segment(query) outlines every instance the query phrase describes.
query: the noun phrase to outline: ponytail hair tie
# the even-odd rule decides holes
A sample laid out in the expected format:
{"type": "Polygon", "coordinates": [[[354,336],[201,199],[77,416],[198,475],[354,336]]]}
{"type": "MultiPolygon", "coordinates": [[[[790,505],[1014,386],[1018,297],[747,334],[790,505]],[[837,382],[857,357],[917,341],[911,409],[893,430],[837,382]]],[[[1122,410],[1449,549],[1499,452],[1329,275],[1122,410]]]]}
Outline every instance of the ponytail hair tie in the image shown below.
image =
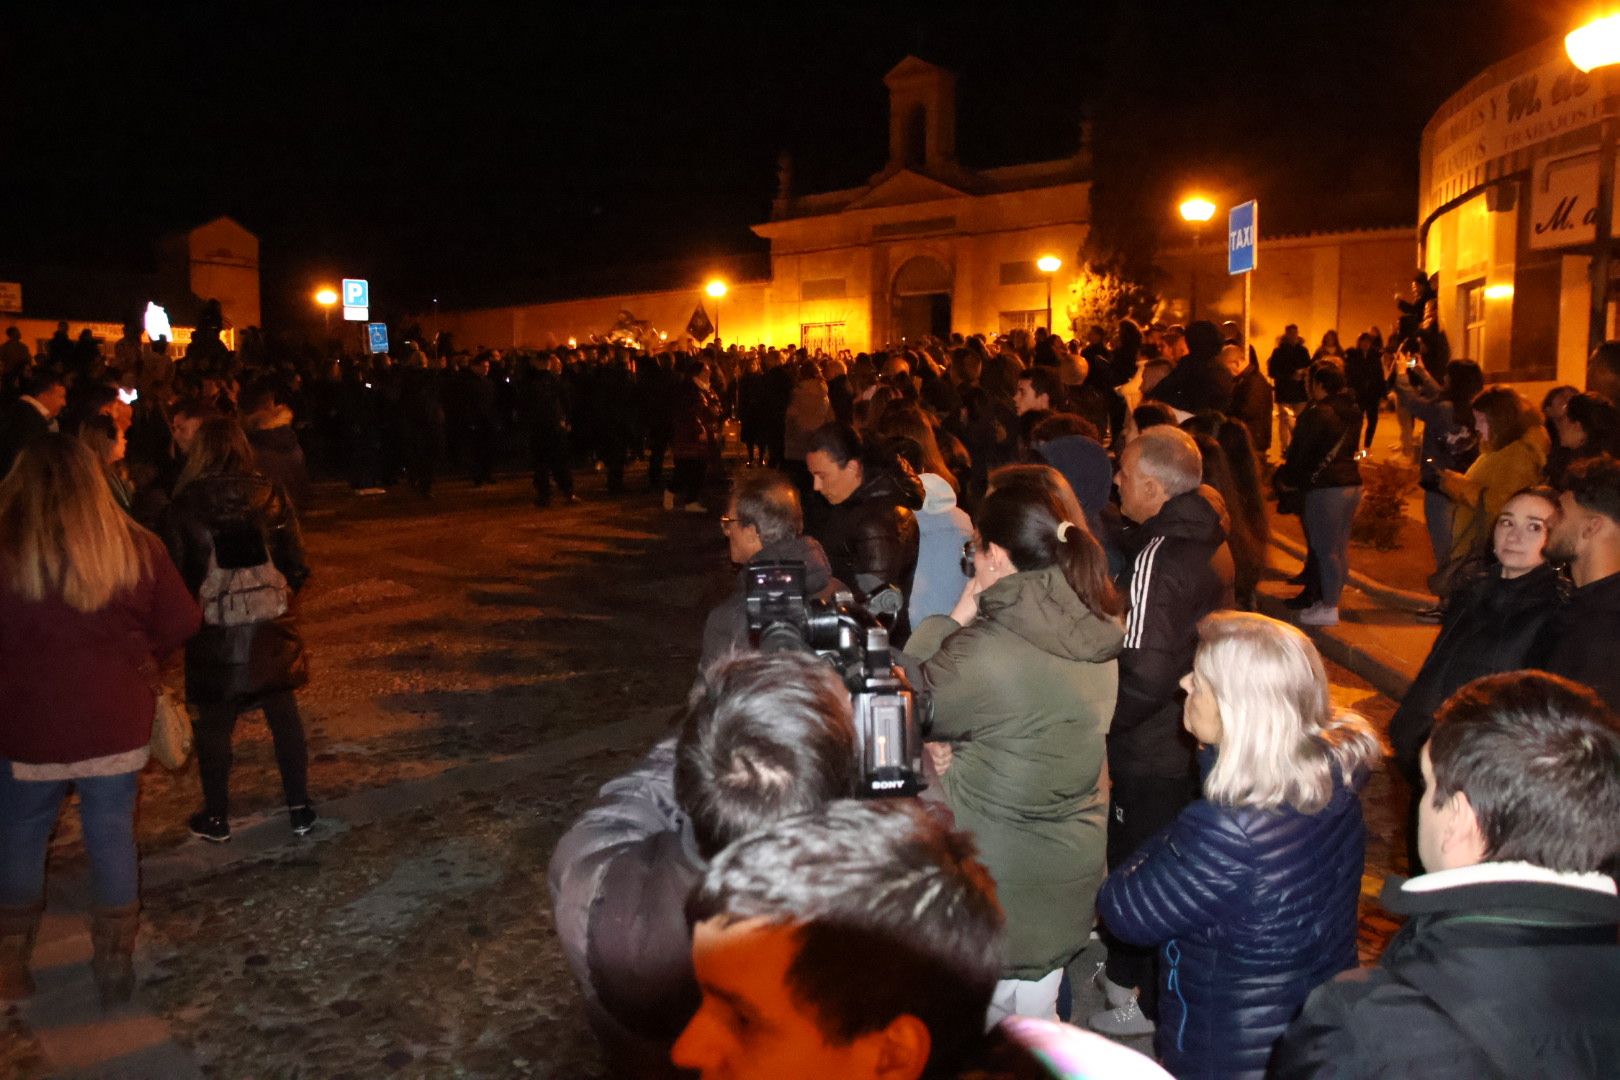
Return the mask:
{"type": "Polygon", "coordinates": [[[1066,541],[1069,533],[1076,528],[1071,521],[1063,520],[1057,527],[1056,533],[1058,541],[1061,543],[1066,541]]]}

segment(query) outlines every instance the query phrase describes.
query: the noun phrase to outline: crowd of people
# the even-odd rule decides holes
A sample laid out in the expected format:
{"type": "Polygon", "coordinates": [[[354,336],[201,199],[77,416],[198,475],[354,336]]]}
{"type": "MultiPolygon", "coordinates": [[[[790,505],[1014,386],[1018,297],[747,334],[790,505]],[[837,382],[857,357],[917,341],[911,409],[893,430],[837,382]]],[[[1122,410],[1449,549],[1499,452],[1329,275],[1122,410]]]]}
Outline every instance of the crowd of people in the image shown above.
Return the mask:
{"type": "Polygon", "coordinates": [[[262,709],[272,732],[292,831],[315,824],[297,690],[307,678],[294,598],[309,576],[298,525],[314,469],[365,492],[404,482],[425,498],[446,468],[487,484],[499,466],[526,457],[538,506],[576,499],[575,473],[600,470],[612,498],[638,458],[666,510],[719,515],[738,582],[704,623],[700,667],[677,732],[611,784],[554,849],[548,873],[557,932],[614,1075],[742,1077],[1596,1075],[1620,1053],[1620,1023],[1603,990],[1620,972],[1620,721],[1619,433],[1620,342],[1598,350],[1587,391],[1549,394],[1541,411],[1448,352],[1432,327],[1432,282],[1415,282],[1394,341],[1365,333],[1347,354],[1331,334],[1313,356],[1290,326],[1264,365],[1234,324],[1100,326],[1071,342],[1046,332],[928,339],[868,354],[828,356],[791,348],[646,348],[632,341],[509,353],[432,348],[333,361],[229,352],[203,332],[178,362],[133,331],[114,347],[0,348],[7,396],[0,432],[0,675],[9,705],[0,726],[0,994],[26,995],[49,833],[68,790],[77,789],[93,874],[95,973],[105,1002],[128,999],[139,904],[132,821],[164,659],[183,646],[204,803],[189,825],[205,841],[229,840],[231,735],[241,713],[262,709]],[[1411,797],[1410,882],[1391,881],[1384,903],[1411,918],[1375,970],[1357,974],[1356,929],[1367,841],[1360,792],[1386,752],[1381,734],[1333,705],[1321,658],[1304,631],[1254,612],[1273,513],[1299,513],[1310,551],[1292,607],[1305,628],[1337,623],[1365,451],[1390,400],[1422,456],[1442,632],[1388,734],[1411,797]],[[746,594],[750,566],[801,563],[806,599],[849,595],[884,623],[909,683],[927,698],[925,789],[917,800],[853,801],[860,741],[849,690],[831,667],[807,653],[754,651],[746,594]],[[1107,951],[1092,978],[1106,1006],[1073,1026],[1073,961],[1096,935],[1107,951]],[[1157,1063],[1106,1040],[1152,1035],[1157,1063]]]}

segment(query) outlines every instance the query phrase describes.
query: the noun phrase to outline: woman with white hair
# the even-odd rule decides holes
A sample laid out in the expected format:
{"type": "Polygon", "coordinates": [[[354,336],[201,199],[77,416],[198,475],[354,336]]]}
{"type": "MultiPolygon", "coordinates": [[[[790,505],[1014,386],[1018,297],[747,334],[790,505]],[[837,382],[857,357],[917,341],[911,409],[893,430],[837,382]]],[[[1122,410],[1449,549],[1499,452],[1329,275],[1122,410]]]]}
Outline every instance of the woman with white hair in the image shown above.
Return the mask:
{"type": "Polygon", "coordinates": [[[1158,945],[1162,959],[1155,1049],[1164,1064],[1177,1077],[1264,1077],[1272,1047],[1313,988],[1356,964],[1357,903],[1364,865],[1365,836],[1359,791],[1381,748],[1377,736],[1361,717],[1334,711],[1321,658],[1307,636],[1287,624],[1250,613],[1220,612],[1202,619],[1193,671],[1184,677],[1184,725],[1199,743],[1204,796],[1109,876],[1098,899],[1098,911],[1115,937],[1139,945],[1158,945]]]}

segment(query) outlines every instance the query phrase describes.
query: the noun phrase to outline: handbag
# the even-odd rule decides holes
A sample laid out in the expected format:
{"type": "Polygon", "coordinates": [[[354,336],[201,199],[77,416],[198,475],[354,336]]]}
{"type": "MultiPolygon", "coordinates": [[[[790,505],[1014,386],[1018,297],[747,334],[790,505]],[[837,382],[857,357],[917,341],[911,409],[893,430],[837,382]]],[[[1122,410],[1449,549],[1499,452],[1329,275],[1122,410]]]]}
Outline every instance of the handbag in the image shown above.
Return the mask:
{"type": "Polygon", "coordinates": [[[157,688],[150,751],[152,757],[169,770],[176,771],[186,764],[193,746],[193,731],[189,714],[167,688],[157,688]]]}
{"type": "Polygon", "coordinates": [[[1328,453],[1313,469],[1304,488],[1289,487],[1273,477],[1273,485],[1277,495],[1277,511],[1282,514],[1301,515],[1304,511],[1306,491],[1313,486],[1327,466],[1339,455],[1345,444],[1346,437],[1351,436],[1357,425],[1347,425],[1328,453]]]}

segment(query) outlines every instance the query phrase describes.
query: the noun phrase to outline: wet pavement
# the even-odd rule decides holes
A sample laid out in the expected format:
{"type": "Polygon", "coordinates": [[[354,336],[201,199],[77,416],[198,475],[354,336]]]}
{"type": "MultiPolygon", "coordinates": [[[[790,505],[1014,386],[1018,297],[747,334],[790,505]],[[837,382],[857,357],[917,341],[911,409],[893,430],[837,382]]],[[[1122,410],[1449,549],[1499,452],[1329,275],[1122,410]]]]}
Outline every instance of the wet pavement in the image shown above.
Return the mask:
{"type": "MultiPolygon", "coordinates": [[[[691,683],[703,613],[731,581],[714,515],[665,514],[645,493],[610,502],[587,476],[580,506],[537,510],[516,478],[478,490],[452,481],[429,504],[403,492],[361,499],[336,488],[305,523],[315,575],[301,601],[314,678],[299,698],[310,730],[312,795],[329,815],[307,839],[287,831],[267,730],[256,716],[238,727],[231,845],[205,846],[183,830],[199,799],[194,770],[170,775],[153,765],[144,777],[139,832],[144,861],[146,912],[138,960],[140,1009],[206,1077],[530,1076],[592,1078],[602,1070],[552,929],[543,872],[553,844],[604,781],[630,765],[658,735],[691,683]]],[[[1377,775],[1369,792],[1369,898],[1402,856],[1400,780],[1377,775]]],[[[0,1076],[66,1076],[60,1032],[39,1040],[12,1007],[0,1043],[0,1076]]],[[[53,844],[53,907],[77,904],[83,857],[71,812],[53,844]]],[[[1335,698],[1384,724],[1394,706],[1346,671],[1334,667],[1335,698]]],[[[1375,957],[1391,926],[1369,906],[1363,920],[1364,959],[1375,957]]],[[[83,1075],[157,1076],[128,1058],[125,1069],[87,1064],[83,1075]]]]}

